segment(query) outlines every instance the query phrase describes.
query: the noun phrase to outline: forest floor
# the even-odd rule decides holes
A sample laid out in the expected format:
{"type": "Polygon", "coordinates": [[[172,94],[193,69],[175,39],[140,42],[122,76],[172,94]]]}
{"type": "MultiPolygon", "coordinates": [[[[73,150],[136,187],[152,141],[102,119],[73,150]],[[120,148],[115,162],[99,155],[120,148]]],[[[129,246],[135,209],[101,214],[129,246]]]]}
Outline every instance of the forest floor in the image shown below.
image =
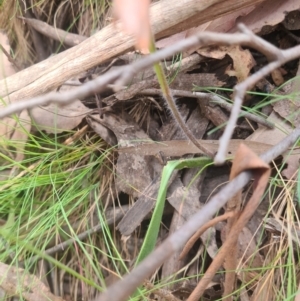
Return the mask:
{"type": "Polygon", "coordinates": [[[73,0],[61,1],[15,0],[0,2],[0,94],[2,105],[0,112],[0,186],[1,250],[0,254],[1,300],[16,297],[28,300],[126,300],[130,294],[132,300],[271,300],[300,300],[297,294],[299,284],[300,198],[299,146],[300,128],[299,76],[300,6],[296,1],[244,1],[243,5],[233,1],[215,1],[212,6],[198,8],[198,1],[187,1],[184,5],[167,0],[155,1],[151,7],[151,21],[158,51],[152,54],[134,50],[135,41],[113,21],[111,3],[103,0],[93,1],[73,0]],[[153,65],[159,60],[167,80],[171,99],[175,104],[183,124],[174,115],[153,65]],[[245,24],[246,28],[237,27],[238,22],[245,24]],[[185,127],[190,131],[191,139],[185,133],[185,127]],[[241,110],[237,109],[239,99],[242,103],[241,110]]]}

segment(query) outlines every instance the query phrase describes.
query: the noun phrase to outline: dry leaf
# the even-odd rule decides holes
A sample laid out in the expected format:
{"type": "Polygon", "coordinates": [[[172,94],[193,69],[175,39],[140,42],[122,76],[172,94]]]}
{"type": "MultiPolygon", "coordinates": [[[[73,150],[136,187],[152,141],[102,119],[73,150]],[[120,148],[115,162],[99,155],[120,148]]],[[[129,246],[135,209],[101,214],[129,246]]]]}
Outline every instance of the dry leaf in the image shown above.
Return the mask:
{"type": "MultiPolygon", "coordinates": [[[[251,30],[255,33],[261,32],[262,28],[265,26],[271,27],[278,24],[283,21],[287,13],[288,12],[296,10],[300,8],[300,2],[297,0],[284,0],[286,1],[278,0],[267,0],[258,5],[252,12],[245,16],[237,19],[237,23],[243,23],[251,30]]],[[[236,26],[229,32],[237,32],[236,26]]]]}
{"type": "Polygon", "coordinates": [[[222,130],[222,132],[224,128],[224,124],[226,124],[228,120],[228,117],[220,107],[213,104],[207,99],[197,99],[199,106],[200,104],[201,111],[205,117],[213,123],[216,127],[220,126],[220,130],[222,130]]]}
{"type": "MultiPolygon", "coordinates": [[[[258,250],[257,244],[253,234],[246,225],[246,227],[244,227],[239,235],[238,242],[238,250],[237,255],[239,266],[241,266],[241,261],[243,268],[239,269],[239,273],[238,276],[240,280],[246,283],[253,282],[258,275],[252,270],[256,268],[261,268],[263,265],[263,259],[258,250]]],[[[221,231],[221,238],[224,243],[226,239],[226,235],[225,231],[221,231]]]]}
{"type": "MultiPolygon", "coordinates": [[[[300,126],[300,103],[298,99],[300,92],[300,68],[298,68],[297,77],[292,81],[291,86],[286,93],[291,95],[290,97],[273,103],[273,109],[276,113],[272,112],[272,113],[268,118],[269,121],[273,121],[277,128],[270,130],[263,127],[259,127],[252,135],[246,139],[259,142],[268,141],[269,144],[275,145],[292,132],[293,128],[300,126]],[[276,114],[277,113],[285,119],[279,118],[276,114]],[[285,121],[289,121],[292,126],[291,126],[285,121]]],[[[300,154],[300,150],[295,150],[291,153],[292,152],[288,151],[283,154],[284,159],[288,167],[282,171],[282,175],[289,179],[293,178],[298,170],[299,166],[300,154]]]]}
{"type": "MultiPolygon", "coordinates": [[[[234,159],[230,175],[231,180],[243,171],[246,170],[256,170],[255,176],[254,192],[249,202],[244,209],[241,214],[239,213],[242,202],[242,196],[241,191],[230,200],[229,201],[226,206],[226,211],[232,211],[236,213],[233,217],[229,218],[226,227],[226,239],[223,246],[227,245],[227,241],[229,237],[235,235],[237,240],[232,240],[232,245],[228,244],[228,253],[225,258],[224,267],[226,270],[223,296],[227,296],[233,292],[235,285],[235,272],[231,271],[236,271],[239,248],[246,242],[241,240],[247,233],[245,226],[259,205],[260,198],[268,182],[270,171],[269,166],[264,162],[253,152],[243,144],[241,144],[234,159]]],[[[232,300],[232,297],[228,297],[224,300],[232,300]]],[[[249,242],[247,239],[247,246],[249,242]]]]}
{"type": "MultiPolygon", "coordinates": [[[[254,184],[253,183],[254,190],[252,196],[240,214],[237,220],[232,227],[226,239],[218,253],[193,292],[189,299],[194,300],[192,296],[200,298],[208,284],[211,280],[213,276],[218,270],[226,258],[230,258],[228,254],[232,255],[237,246],[240,233],[256,210],[267,185],[270,174],[270,170],[269,166],[247,147],[242,144],[239,147],[233,162],[231,173],[231,178],[233,178],[245,170],[253,170],[254,184]]],[[[223,300],[231,300],[232,294],[231,296],[235,281],[234,277],[231,277],[232,271],[235,273],[235,267],[231,267],[231,270],[226,272],[226,279],[224,287],[225,287],[223,296],[228,296],[223,300]]]]}
{"type": "Polygon", "coordinates": [[[300,11],[298,10],[294,10],[296,11],[292,11],[287,14],[284,21],[282,22],[285,28],[289,30],[299,30],[300,28],[300,11]]]}
{"type": "MultiPolygon", "coordinates": [[[[199,190],[200,183],[203,181],[204,175],[199,176],[197,180],[190,186],[186,186],[180,181],[174,182],[169,189],[172,193],[168,197],[168,201],[174,208],[184,221],[186,221],[197,211],[201,209],[202,205],[198,201],[201,194],[199,190]],[[172,191],[173,186],[177,187],[172,191]]],[[[218,250],[216,240],[216,231],[214,227],[211,227],[201,234],[201,239],[210,257],[213,258],[216,256],[218,250]]],[[[193,174],[194,177],[198,170],[190,169],[187,173],[193,174]]],[[[179,257],[180,252],[177,252],[177,257],[179,257]]],[[[172,271],[175,273],[176,271],[172,271]]]]}
{"type": "Polygon", "coordinates": [[[250,300],[253,301],[261,301],[272,300],[276,300],[276,296],[274,294],[274,270],[270,269],[258,280],[260,280],[253,293],[250,300]]]}
{"type": "Polygon", "coordinates": [[[298,150],[298,153],[294,154],[290,154],[286,153],[284,156],[285,163],[287,164],[287,167],[281,172],[283,176],[287,178],[288,179],[294,179],[297,175],[300,165],[299,166],[300,154],[300,150],[298,150]]]}
{"type": "Polygon", "coordinates": [[[86,120],[90,127],[94,130],[96,134],[98,134],[108,145],[113,146],[117,145],[118,142],[116,137],[114,133],[109,129],[101,124],[99,121],[100,117],[98,113],[97,115],[90,115],[86,117],[86,120]]]}
{"type": "MultiPolygon", "coordinates": [[[[278,143],[294,130],[294,129],[283,120],[284,119],[279,118],[275,112],[272,112],[270,116],[266,119],[276,124],[276,128],[272,129],[268,129],[264,127],[260,127],[251,135],[245,141],[262,142],[267,141],[271,145],[275,145],[278,143]]],[[[282,175],[283,175],[289,179],[295,174],[299,167],[300,152],[297,148],[291,153],[289,150],[283,154],[284,159],[288,167],[282,171],[282,175]]]]}
{"type": "Polygon", "coordinates": [[[226,54],[230,56],[233,61],[233,65],[231,69],[224,72],[230,76],[235,76],[238,82],[244,81],[249,75],[250,71],[255,65],[255,61],[252,55],[249,50],[245,50],[238,46],[207,46],[209,47],[202,48],[197,51],[200,55],[207,57],[218,59],[224,58],[226,54]]]}
{"type": "Polygon", "coordinates": [[[151,33],[149,12],[150,0],[114,0],[114,13],[117,18],[121,21],[122,28],[126,33],[131,35],[135,37],[136,41],[136,47],[143,52],[148,51],[150,46],[151,38],[151,33]]]}
{"type": "MultiPolygon", "coordinates": [[[[169,236],[182,226],[185,222],[189,220],[192,215],[202,207],[198,200],[201,194],[199,190],[205,174],[201,174],[191,185],[190,181],[199,171],[199,169],[189,169],[184,175],[182,180],[177,177],[168,189],[168,201],[175,209],[169,229],[169,236]]],[[[185,260],[179,260],[181,252],[177,251],[165,261],[162,267],[162,278],[166,279],[174,275],[185,266],[186,262],[185,260]]],[[[212,258],[217,254],[218,250],[216,239],[216,231],[213,227],[202,233],[201,238],[210,257],[212,258]]],[[[179,286],[173,283],[167,286],[167,288],[173,290],[179,286]]],[[[176,277],[177,280],[183,273],[178,273],[176,277]]]]}
{"type": "MultiPolygon", "coordinates": [[[[239,245],[238,243],[239,251],[239,259],[240,259],[244,262],[246,262],[247,267],[255,268],[259,268],[263,266],[263,258],[261,254],[259,253],[259,249],[256,243],[256,241],[253,234],[248,227],[244,227],[242,231],[239,236],[239,245]]],[[[251,272],[246,270],[245,268],[244,274],[247,278],[253,280],[253,272],[251,278],[251,272]],[[249,273],[250,275],[248,276],[245,275],[249,273]]]]}
{"type": "Polygon", "coordinates": [[[22,296],[25,300],[32,301],[63,301],[64,299],[60,297],[54,295],[50,292],[49,288],[44,285],[42,281],[35,276],[28,273],[24,270],[20,268],[16,268],[5,264],[0,262],[0,273],[1,281],[0,286],[8,295],[13,296],[22,296]]]}
{"type": "Polygon", "coordinates": [[[266,119],[271,122],[272,122],[277,126],[273,129],[271,129],[261,126],[253,133],[250,136],[246,138],[246,141],[253,141],[261,143],[268,143],[268,145],[273,146],[275,145],[287,136],[293,129],[293,128],[281,119],[276,113],[272,112],[268,118],[266,119]]]}
{"type": "Polygon", "coordinates": [[[271,74],[273,81],[277,87],[278,86],[279,86],[283,84],[284,83],[284,79],[282,74],[279,68],[271,72],[271,74]]]}
{"type": "Polygon", "coordinates": [[[277,102],[273,104],[273,108],[276,113],[277,113],[286,120],[294,127],[292,128],[298,127],[300,124],[300,104],[299,100],[285,99],[277,102]]]}
{"type": "Polygon", "coordinates": [[[298,69],[297,76],[293,81],[292,81],[290,90],[285,94],[290,94],[290,97],[273,103],[273,108],[275,112],[288,121],[295,127],[298,127],[300,124],[300,103],[299,99],[300,91],[300,69],[298,69]]]}
{"type": "Polygon", "coordinates": [[[44,130],[48,133],[59,133],[70,130],[75,128],[90,111],[90,110],[82,104],[80,100],[74,100],[71,104],[65,105],[51,104],[47,106],[36,107],[30,110],[30,115],[32,119],[34,125],[40,130],[44,130]]]}
{"type": "MultiPolygon", "coordinates": [[[[66,105],[62,105],[53,103],[46,106],[36,107],[30,110],[30,115],[34,124],[38,130],[44,130],[48,133],[62,133],[60,132],[71,130],[78,126],[82,120],[91,110],[84,105],[83,105],[81,101],[76,99],[71,103],[66,105]]],[[[65,91],[73,89],[75,87],[71,86],[63,85],[59,91],[65,91]]]]}
{"type": "MultiPolygon", "coordinates": [[[[124,217],[122,221],[118,225],[117,229],[120,230],[121,234],[127,236],[132,234],[134,230],[138,227],[144,218],[153,208],[155,204],[152,199],[156,199],[160,184],[160,178],[163,166],[156,161],[158,158],[157,153],[152,154],[155,157],[144,155],[144,152],[135,152],[134,149],[139,146],[137,144],[138,140],[144,140],[145,133],[135,130],[136,126],[131,122],[131,131],[127,131],[129,124],[123,123],[123,134],[117,133],[120,121],[111,120],[114,122],[110,122],[110,126],[115,132],[118,137],[118,139],[124,137],[123,139],[133,141],[133,150],[126,154],[130,165],[129,167],[124,165],[123,171],[120,175],[124,174],[128,182],[131,176],[135,176],[134,182],[140,182],[145,175],[146,174],[153,170],[152,174],[153,182],[146,188],[132,207],[124,217]],[[137,158],[145,160],[141,170],[137,170],[138,165],[131,162],[137,162],[137,158]],[[135,173],[132,173],[132,166],[136,169],[135,173]],[[136,131],[135,138],[131,135],[136,131]],[[127,132],[127,138],[123,135],[127,132]]],[[[195,136],[196,137],[202,137],[206,130],[208,122],[206,119],[199,119],[200,110],[194,110],[188,119],[189,111],[186,107],[181,107],[180,111],[183,119],[187,119],[187,125],[195,136]]],[[[164,124],[161,128],[157,139],[165,138],[163,139],[181,139],[184,135],[172,119],[170,121],[164,124]]],[[[179,170],[173,171],[173,172],[168,184],[169,186],[177,176],[179,170]]],[[[125,159],[124,154],[119,154],[119,159],[122,155],[122,162],[125,159]]]]}
{"type": "MultiPolygon", "coordinates": [[[[147,188],[152,181],[153,171],[156,165],[153,159],[133,152],[131,153],[124,153],[119,155],[116,166],[116,187],[117,191],[122,191],[135,197],[139,197],[143,191],[147,188]]],[[[98,122],[113,132],[117,138],[119,146],[131,146],[136,147],[141,141],[150,140],[149,136],[133,121],[131,117],[124,112],[122,112],[122,117],[112,113],[108,114],[104,114],[101,120],[98,115],[94,115],[92,119],[98,122]]]]}
{"type": "Polygon", "coordinates": [[[282,237],[290,237],[293,241],[295,244],[295,249],[296,249],[299,243],[300,235],[300,230],[298,226],[299,225],[294,225],[290,228],[288,225],[288,222],[280,220],[281,219],[277,216],[273,217],[275,218],[270,217],[265,219],[267,230],[268,230],[273,233],[280,233],[281,238],[282,237]]]}
{"type": "MultiPolygon", "coordinates": [[[[173,35],[164,39],[160,40],[156,43],[156,47],[163,48],[172,45],[181,40],[191,36],[204,31],[221,32],[225,33],[235,26],[236,20],[239,16],[244,16],[251,12],[255,7],[251,6],[236,11],[227,15],[221,17],[212,21],[200,25],[179,33],[173,35]]],[[[186,53],[190,54],[196,51],[200,46],[194,46],[186,51],[186,53]]]]}

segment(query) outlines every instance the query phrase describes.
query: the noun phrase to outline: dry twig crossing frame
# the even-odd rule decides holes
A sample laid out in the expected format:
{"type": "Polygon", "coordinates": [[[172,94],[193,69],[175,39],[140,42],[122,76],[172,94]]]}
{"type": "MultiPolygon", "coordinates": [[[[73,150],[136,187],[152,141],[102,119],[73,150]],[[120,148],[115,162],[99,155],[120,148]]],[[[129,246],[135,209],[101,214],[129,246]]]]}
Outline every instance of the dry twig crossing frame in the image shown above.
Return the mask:
{"type": "MultiPolygon", "coordinates": [[[[113,295],[115,301],[121,301],[125,300],[134,292],[136,288],[143,283],[143,280],[150,276],[155,270],[161,266],[165,260],[175,252],[181,249],[195,232],[212,218],[227,202],[231,198],[248,183],[252,175],[250,171],[244,171],[220,190],[211,200],[177,231],[170,236],[162,243],[143,261],[127,275],[121,280],[117,282],[109,288],[93,301],[110,301],[113,295]]],[[[300,137],[300,127],[295,129],[292,133],[271,149],[259,157],[268,164],[270,162],[279,156],[291,146],[295,144],[300,137]]]]}
{"type": "MultiPolygon", "coordinates": [[[[221,164],[225,159],[226,149],[241,108],[242,102],[247,89],[252,86],[262,78],[283,64],[289,61],[300,57],[300,45],[286,50],[280,50],[271,44],[256,36],[244,26],[239,26],[241,33],[231,34],[224,34],[207,32],[203,32],[180,42],[175,45],[159,51],[130,65],[110,72],[71,91],[59,93],[51,93],[24,101],[14,103],[1,110],[0,114],[0,118],[23,111],[23,110],[50,103],[57,103],[64,104],[72,102],[76,98],[83,98],[91,94],[98,93],[106,89],[108,84],[113,83],[122,86],[127,78],[151,66],[155,63],[178,52],[182,51],[198,44],[202,46],[207,45],[212,43],[220,45],[244,45],[255,49],[266,55],[270,63],[244,81],[235,87],[234,96],[234,104],[229,122],[220,141],[220,147],[214,162],[221,164]]],[[[156,269],[174,252],[180,249],[194,233],[210,219],[219,209],[225,205],[228,199],[236,194],[251,178],[251,172],[247,172],[242,173],[228,184],[215,196],[180,229],[163,242],[160,246],[129,274],[111,287],[104,293],[94,300],[97,301],[109,301],[113,295],[115,300],[118,301],[124,300],[156,269]]],[[[260,157],[266,162],[269,162],[283,153],[287,148],[295,143],[300,138],[300,128],[297,128],[287,137],[260,157]]]]}
{"type": "Polygon", "coordinates": [[[67,104],[78,98],[83,98],[93,94],[99,93],[107,89],[108,84],[114,83],[118,86],[122,87],[128,77],[131,77],[151,66],[155,63],[184,50],[196,45],[203,46],[210,44],[225,45],[244,45],[256,49],[266,56],[270,63],[245,80],[245,81],[235,86],[234,91],[234,103],[228,123],[224,132],[220,140],[220,146],[217,154],[215,158],[215,164],[224,164],[226,151],[240,112],[243,99],[248,88],[252,87],[255,83],[285,63],[294,59],[300,57],[300,45],[294,47],[286,50],[281,50],[259,37],[255,35],[243,25],[241,23],[239,26],[241,33],[229,34],[206,32],[202,32],[178,43],[172,46],[161,50],[130,65],[109,72],[71,91],[59,93],[52,92],[42,96],[35,97],[31,99],[14,103],[9,105],[0,112],[0,118],[20,112],[38,106],[53,103],[67,104]]]}

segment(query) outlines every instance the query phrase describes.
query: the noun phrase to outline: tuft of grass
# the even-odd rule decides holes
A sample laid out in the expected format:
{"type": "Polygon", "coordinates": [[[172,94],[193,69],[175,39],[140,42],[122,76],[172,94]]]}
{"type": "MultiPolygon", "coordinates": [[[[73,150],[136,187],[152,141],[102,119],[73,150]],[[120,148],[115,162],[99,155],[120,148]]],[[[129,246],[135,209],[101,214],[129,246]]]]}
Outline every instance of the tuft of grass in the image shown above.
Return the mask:
{"type": "MultiPolygon", "coordinates": [[[[0,217],[2,226],[0,227],[1,247],[0,261],[24,267],[29,273],[39,270],[40,262],[31,263],[30,259],[36,255],[52,266],[51,286],[58,287],[60,277],[54,277],[54,274],[69,274],[70,281],[82,291],[77,295],[70,292],[75,301],[80,295],[91,298],[98,291],[105,287],[104,279],[107,275],[109,270],[115,271],[120,275],[126,271],[126,265],[120,253],[121,247],[115,244],[114,234],[106,224],[104,207],[106,206],[104,197],[114,188],[111,186],[113,174],[113,156],[112,149],[108,149],[104,142],[95,137],[82,137],[68,146],[64,142],[71,133],[66,136],[49,136],[42,133],[30,136],[25,149],[25,159],[20,163],[9,160],[9,156],[1,153],[0,175],[5,172],[13,170],[17,172],[11,178],[9,174],[0,183],[0,217]],[[45,250],[72,237],[76,242],[52,257],[44,254],[45,250]],[[100,242],[97,234],[92,235],[83,241],[78,239],[77,235],[89,229],[96,220],[103,228],[100,242]],[[105,265],[107,270],[102,270],[105,265]]],[[[65,288],[61,287],[60,291],[62,295],[65,288]]],[[[8,140],[7,149],[11,146],[8,140]]]]}

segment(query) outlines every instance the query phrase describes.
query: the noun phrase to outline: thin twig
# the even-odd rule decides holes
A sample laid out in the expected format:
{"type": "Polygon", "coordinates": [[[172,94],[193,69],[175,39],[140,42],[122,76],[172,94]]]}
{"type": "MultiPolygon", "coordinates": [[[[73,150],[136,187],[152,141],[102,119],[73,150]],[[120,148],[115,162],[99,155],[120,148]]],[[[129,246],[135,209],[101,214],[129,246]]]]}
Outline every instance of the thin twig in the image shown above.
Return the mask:
{"type": "MultiPolygon", "coordinates": [[[[52,255],[58,252],[63,251],[69,246],[75,243],[76,241],[81,240],[81,241],[86,238],[95,233],[103,230],[103,223],[101,223],[79,234],[75,237],[67,240],[53,247],[46,250],[45,250],[44,254],[47,255],[52,255]]],[[[115,211],[113,209],[114,213],[113,216],[106,219],[106,221],[105,225],[109,226],[114,224],[121,220],[125,213],[129,210],[129,206],[121,206],[123,207],[119,209],[121,210],[115,211]]],[[[29,259],[30,263],[32,263],[43,258],[39,255],[37,255],[30,258],[29,259]]]]}
{"type": "Polygon", "coordinates": [[[300,56],[299,52],[300,48],[299,46],[286,50],[281,50],[266,42],[262,44],[262,39],[255,35],[243,25],[241,23],[238,28],[245,34],[247,34],[252,41],[251,47],[256,48],[256,49],[260,48],[261,52],[265,54],[269,60],[276,59],[249,77],[243,82],[235,86],[234,91],[234,103],[229,120],[223,134],[220,139],[220,146],[217,154],[214,160],[215,164],[222,164],[225,162],[228,145],[235,127],[240,111],[246,91],[253,86],[257,82],[264,77],[288,61],[292,60],[300,56]],[[264,50],[261,48],[265,48],[264,50]]]}
{"type": "Polygon", "coordinates": [[[229,120],[220,141],[220,146],[217,154],[215,158],[215,164],[224,164],[229,141],[230,140],[238,118],[245,93],[251,87],[258,81],[279,67],[283,64],[300,56],[300,45],[287,50],[281,50],[257,36],[256,36],[244,26],[240,25],[239,28],[243,33],[229,34],[225,34],[206,32],[201,33],[165,49],[156,52],[151,55],[132,64],[109,72],[98,78],[70,91],[63,92],[59,94],[53,92],[40,97],[35,97],[30,100],[12,103],[0,112],[0,119],[6,116],[40,105],[44,105],[52,102],[65,104],[70,102],[76,98],[83,98],[93,94],[98,93],[106,89],[106,85],[116,81],[116,85],[123,86],[128,77],[131,77],[151,66],[155,63],[177,52],[183,51],[198,44],[202,46],[213,43],[217,44],[234,45],[238,44],[249,46],[260,51],[267,56],[268,60],[275,60],[251,76],[243,82],[235,86],[234,91],[234,103],[229,120]]]}
{"type": "MultiPolygon", "coordinates": [[[[221,266],[226,258],[228,258],[224,265],[226,272],[223,297],[225,296],[224,301],[232,300],[231,294],[234,289],[235,277],[234,269],[236,268],[237,249],[238,237],[242,230],[253,215],[259,205],[262,196],[267,186],[271,170],[266,162],[262,162],[255,157],[250,155],[247,161],[245,160],[241,164],[241,161],[246,152],[240,152],[235,159],[230,177],[232,175],[232,171],[236,170],[235,175],[241,170],[250,169],[255,171],[254,182],[254,189],[253,194],[243,210],[239,213],[239,209],[235,207],[234,211],[236,214],[230,222],[230,218],[227,224],[232,222],[232,226],[226,234],[226,239],[219,251],[192,293],[188,298],[187,301],[197,301],[202,295],[215,274],[221,266]],[[228,260],[229,253],[230,255],[228,260]]],[[[237,204],[238,206],[241,201],[241,191],[239,191],[240,196],[237,200],[233,197],[232,205],[237,204]]]]}
{"type": "Polygon", "coordinates": [[[230,211],[231,212],[227,212],[220,216],[218,216],[214,218],[201,227],[189,240],[184,247],[179,257],[180,260],[182,260],[187,254],[193,246],[195,243],[206,230],[218,223],[231,217],[236,214],[234,212],[230,211]]]}
{"type": "MultiPolygon", "coordinates": [[[[207,32],[203,32],[179,42],[174,45],[158,51],[131,64],[115,70],[112,70],[103,75],[72,90],[59,93],[53,92],[26,100],[13,103],[2,109],[0,113],[0,119],[13,114],[20,112],[25,109],[30,109],[34,107],[48,104],[52,102],[57,103],[66,104],[71,102],[76,98],[83,98],[96,93],[106,90],[106,85],[117,81],[116,85],[123,86],[128,78],[150,67],[155,63],[175,54],[186,50],[197,45],[205,46],[213,43],[219,45],[234,45],[238,44],[252,47],[258,50],[264,54],[270,59],[275,58],[280,58],[275,62],[271,63],[250,77],[252,79],[245,83],[248,87],[281,65],[300,56],[300,45],[287,50],[279,50],[276,47],[260,38],[253,35],[256,43],[253,42],[253,37],[245,33],[228,34],[207,32]]],[[[236,90],[243,88],[237,84],[236,90]]]]}
{"type": "Polygon", "coordinates": [[[15,66],[16,70],[17,71],[21,70],[19,66],[18,66],[16,62],[6,50],[0,43],[0,49],[5,55],[10,63],[11,63],[15,66]]]}
{"type": "MultiPolygon", "coordinates": [[[[114,284],[98,297],[93,300],[96,301],[110,301],[112,296],[114,296],[114,301],[122,301],[127,299],[143,281],[148,277],[175,252],[179,250],[197,230],[210,220],[226,203],[233,196],[248,183],[252,175],[250,171],[244,171],[220,190],[206,205],[193,216],[177,231],[171,235],[162,243],[146,258],[138,266],[132,270],[130,274],[125,275],[123,279],[114,284]]],[[[300,127],[295,130],[278,144],[260,156],[264,161],[269,163],[280,155],[296,142],[300,136],[300,127]]]]}
{"type": "Polygon", "coordinates": [[[102,99],[97,95],[99,94],[95,94],[96,102],[99,115],[99,118],[102,119],[103,117],[103,108],[102,99]]]}
{"type": "Polygon", "coordinates": [[[37,19],[31,18],[27,18],[19,16],[18,18],[24,21],[30,26],[40,33],[47,37],[51,38],[67,46],[73,47],[79,44],[88,38],[88,37],[83,36],[65,31],[61,29],[52,26],[44,22],[37,19]]]}
{"type": "Polygon", "coordinates": [[[106,74],[86,83],[79,87],[75,88],[71,90],[65,91],[59,93],[55,92],[51,92],[44,95],[35,97],[28,100],[21,101],[12,103],[6,107],[1,109],[0,114],[0,119],[10,115],[15,114],[27,109],[31,109],[37,106],[41,106],[53,103],[66,104],[70,103],[77,98],[81,99],[93,94],[99,93],[106,90],[106,85],[112,82],[117,79],[120,75],[120,70],[125,68],[121,68],[118,70],[114,70],[106,74]]]}
{"type": "MultiPolygon", "coordinates": [[[[200,98],[205,97],[205,95],[209,98],[210,102],[214,103],[218,105],[226,110],[230,112],[232,111],[233,105],[229,103],[217,95],[213,94],[209,94],[200,92],[194,92],[194,94],[200,98]]],[[[272,129],[276,126],[271,122],[262,117],[259,116],[248,112],[243,110],[241,110],[239,117],[243,117],[248,119],[272,129]]]]}
{"type": "MultiPolygon", "coordinates": [[[[198,92],[193,92],[181,90],[177,90],[171,89],[171,91],[172,95],[180,97],[199,98],[203,98],[211,100],[209,101],[216,104],[230,112],[231,112],[233,106],[232,104],[227,102],[223,99],[217,95],[208,93],[198,92]]],[[[244,117],[249,119],[260,124],[272,129],[276,126],[271,122],[265,119],[264,118],[248,112],[241,110],[240,117],[244,117]]],[[[161,93],[160,89],[150,88],[151,89],[146,89],[141,91],[136,94],[140,95],[161,95],[161,93]]]]}

